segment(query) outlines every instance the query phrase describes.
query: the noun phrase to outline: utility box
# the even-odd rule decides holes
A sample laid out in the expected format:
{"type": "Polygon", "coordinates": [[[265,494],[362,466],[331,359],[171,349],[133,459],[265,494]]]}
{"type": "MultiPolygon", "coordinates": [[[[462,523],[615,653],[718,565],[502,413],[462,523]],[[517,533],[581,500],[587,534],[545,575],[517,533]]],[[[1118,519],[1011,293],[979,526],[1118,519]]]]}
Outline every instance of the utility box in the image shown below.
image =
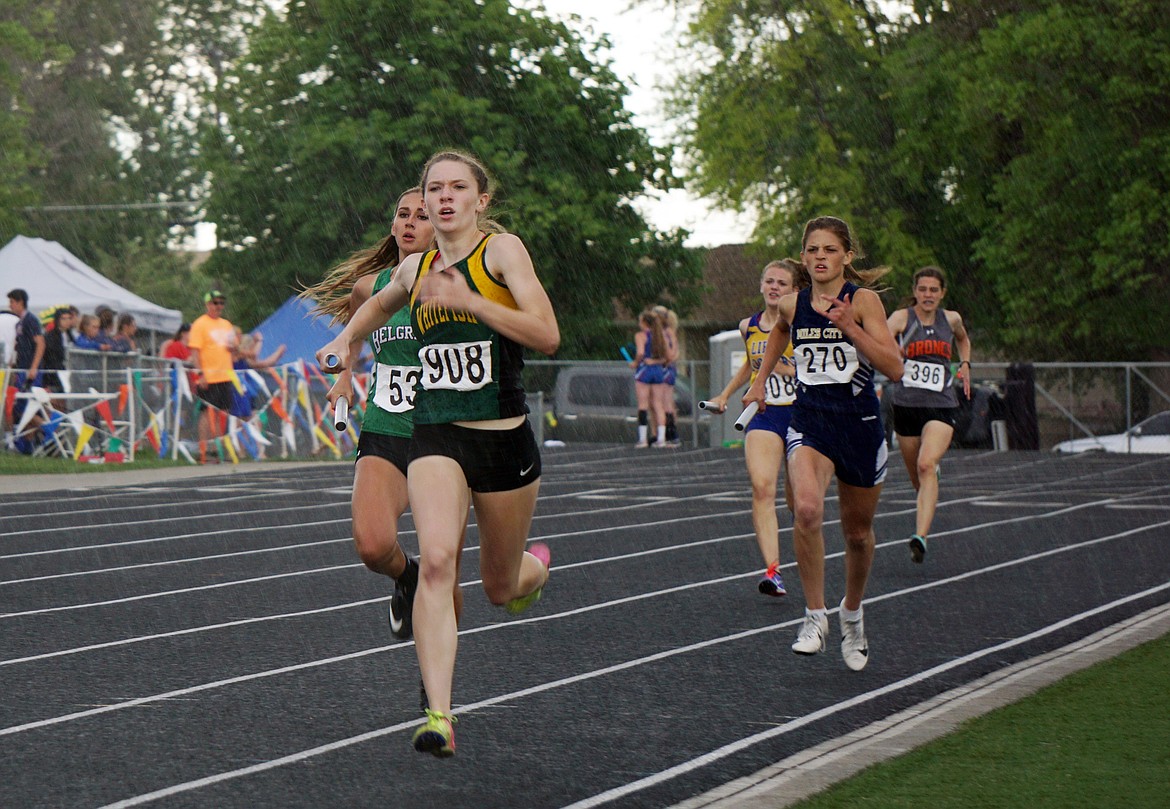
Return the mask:
{"type": "MultiPolygon", "coordinates": [[[[746,350],[741,333],[737,329],[719,333],[709,338],[710,386],[710,395],[715,396],[729,383],[733,375],[739,370],[746,358],[746,350]]],[[[734,424],[742,411],[739,399],[746,390],[746,385],[729,397],[727,409],[724,414],[709,414],[703,417],[710,420],[709,445],[713,447],[730,446],[743,440],[743,433],[735,430],[734,424]]]]}

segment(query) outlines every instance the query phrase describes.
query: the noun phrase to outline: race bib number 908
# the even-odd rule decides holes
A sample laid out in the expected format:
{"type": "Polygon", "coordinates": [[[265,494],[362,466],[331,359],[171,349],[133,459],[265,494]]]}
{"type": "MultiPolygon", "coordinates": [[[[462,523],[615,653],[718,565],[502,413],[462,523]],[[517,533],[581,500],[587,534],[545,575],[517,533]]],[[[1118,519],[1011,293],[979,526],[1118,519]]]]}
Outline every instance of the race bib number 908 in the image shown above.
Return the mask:
{"type": "Polygon", "coordinates": [[[842,342],[830,343],[803,343],[794,350],[798,378],[801,383],[809,385],[837,384],[850,382],[859,368],[858,354],[853,344],[842,342]]]}
{"type": "Polygon", "coordinates": [[[480,389],[492,382],[491,341],[474,342],[430,345],[420,349],[419,356],[422,366],[421,385],[428,390],[441,390],[471,391],[480,389]]]}
{"type": "Polygon", "coordinates": [[[374,395],[373,400],[374,404],[383,411],[394,413],[400,413],[412,410],[414,406],[415,387],[420,377],[419,367],[403,366],[391,366],[379,363],[376,370],[374,395]]]}
{"type": "Polygon", "coordinates": [[[944,389],[946,380],[945,367],[940,364],[910,360],[906,360],[904,364],[904,372],[902,381],[903,387],[918,388],[939,392],[944,389]]]}

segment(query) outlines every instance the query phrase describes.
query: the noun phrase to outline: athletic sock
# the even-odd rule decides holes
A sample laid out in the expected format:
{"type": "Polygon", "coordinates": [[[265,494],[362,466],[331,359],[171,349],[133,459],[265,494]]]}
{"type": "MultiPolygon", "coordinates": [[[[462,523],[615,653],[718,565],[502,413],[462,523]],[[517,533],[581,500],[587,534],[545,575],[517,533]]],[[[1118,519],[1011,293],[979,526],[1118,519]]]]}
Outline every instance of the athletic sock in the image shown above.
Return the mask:
{"type": "Polygon", "coordinates": [[[855,622],[862,616],[862,609],[854,610],[849,610],[842,605],[840,608],[840,615],[843,620],[850,622],[855,622]]]}
{"type": "Polygon", "coordinates": [[[666,429],[665,425],[659,425],[657,428],[656,437],[657,442],[661,445],[666,443],[666,429]]]}

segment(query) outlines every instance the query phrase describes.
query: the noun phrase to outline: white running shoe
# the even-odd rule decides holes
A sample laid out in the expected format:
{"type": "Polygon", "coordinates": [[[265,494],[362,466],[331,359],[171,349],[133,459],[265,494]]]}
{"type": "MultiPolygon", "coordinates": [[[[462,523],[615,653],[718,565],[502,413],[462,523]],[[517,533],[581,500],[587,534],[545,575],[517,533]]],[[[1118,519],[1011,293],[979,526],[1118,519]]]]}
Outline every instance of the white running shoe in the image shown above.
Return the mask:
{"type": "Polygon", "coordinates": [[[826,650],[826,637],[828,633],[828,620],[825,615],[813,616],[806,607],[805,614],[805,619],[797,638],[791,648],[796,654],[812,655],[826,650]]]}
{"type": "Polygon", "coordinates": [[[868,661],[868,648],[864,630],[863,606],[859,608],[857,620],[853,621],[846,620],[844,616],[844,599],[840,606],[839,616],[842,639],[841,644],[842,656],[847,667],[855,672],[864,669],[868,661]]]}

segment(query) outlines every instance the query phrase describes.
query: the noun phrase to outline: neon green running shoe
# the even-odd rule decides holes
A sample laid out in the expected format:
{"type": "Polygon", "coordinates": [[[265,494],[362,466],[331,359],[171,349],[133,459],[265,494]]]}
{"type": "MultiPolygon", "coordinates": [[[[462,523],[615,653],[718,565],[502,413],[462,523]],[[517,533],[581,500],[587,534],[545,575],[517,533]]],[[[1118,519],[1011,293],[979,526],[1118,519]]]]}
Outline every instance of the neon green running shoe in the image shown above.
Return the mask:
{"type": "Polygon", "coordinates": [[[437,757],[445,758],[453,756],[455,752],[455,745],[453,725],[457,720],[453,715],[449,715],[428,708],[424,711],[428,720],[416,730],[412,740],[414,748],[420,752],[428,752],[437,757]]]}
{"type": "MultiPolygon", "coordinates": [[[[505,604],[505,609],[512,614],[521,614],[542,598],[543,585],[529,594],[515,598],[505,604]]],[[[537,557],[540,562],[549,570],[551,563],[551,551],[545,543],[536,542],[526,551],[537,557]]]]}
{"type": "Polygon", "coordinates": [[[927,549],[927,539],[921,535],[913,534],[908,542],[913,563],[921,564],[924,560],[927,549]]]}

